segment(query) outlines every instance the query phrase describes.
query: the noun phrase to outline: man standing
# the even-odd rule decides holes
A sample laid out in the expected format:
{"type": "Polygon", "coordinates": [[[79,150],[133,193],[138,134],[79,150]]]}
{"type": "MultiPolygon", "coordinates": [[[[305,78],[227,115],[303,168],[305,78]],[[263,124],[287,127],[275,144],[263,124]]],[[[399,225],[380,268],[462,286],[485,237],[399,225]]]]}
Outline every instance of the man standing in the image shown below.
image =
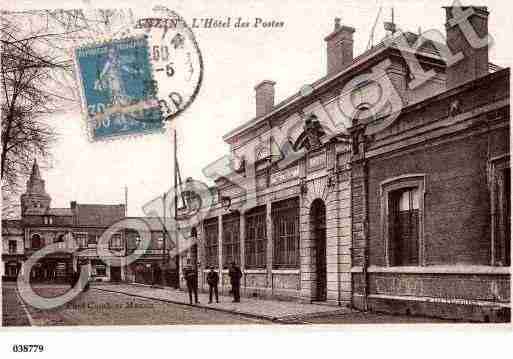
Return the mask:
{"type": "Polygon", "coordinates": [[[183,270],[184,276],[186,281],[189,294],[190,304],[193,304],[192,295],[194,292],[195,302],[197,304],[199,303],[198,299],[197,284],[197,273],[196,269],[192,267],[190,259],[187,259],[187,264],[184,268],[183,270]]]}
{"type": "Polygon", "coordinates": [[[240,280],[242,276],[242,273],[240,269],[236,264],[235,262],[232,262],[231,265],[229,272],[230,279],[232,287],[232,291],[234,298],[233,302],[237,302],[236,303],[240,302],[240,280]]]}
{"type": "Polygon", "coordinates": [[[218,289],[219,275],[215,272],[213,267],[210,267],[210,270],[207,275],[207,282],[209,286],[209,304],[213,303],[212,302],[213,292],[215,293],[216,303],[219,303],[218,294],[218,289]]]}

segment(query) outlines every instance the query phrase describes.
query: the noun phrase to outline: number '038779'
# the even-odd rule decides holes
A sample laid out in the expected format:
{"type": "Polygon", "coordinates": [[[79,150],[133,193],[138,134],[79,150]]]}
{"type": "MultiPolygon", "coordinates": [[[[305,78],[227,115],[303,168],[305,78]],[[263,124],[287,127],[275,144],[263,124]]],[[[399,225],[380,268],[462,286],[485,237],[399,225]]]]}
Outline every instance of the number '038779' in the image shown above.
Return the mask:
{"type": "Polygon", "coordinates": [[[15,352],[43,352],[45,349],[43,345],[39,344],[16,344],[12,346],[12,351],[15,352]]]}

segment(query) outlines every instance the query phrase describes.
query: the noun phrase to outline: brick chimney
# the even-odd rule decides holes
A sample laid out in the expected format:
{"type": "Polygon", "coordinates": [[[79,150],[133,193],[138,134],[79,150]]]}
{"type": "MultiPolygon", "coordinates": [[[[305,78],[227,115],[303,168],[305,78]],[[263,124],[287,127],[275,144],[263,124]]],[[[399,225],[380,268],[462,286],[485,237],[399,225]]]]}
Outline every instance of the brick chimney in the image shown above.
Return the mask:
{"type": "Polygon", "coordinates": [[[275,82],[268,80],[264,80],[255,86],[256,110],[256,117],[260,117],[268,113],[273,109],[274,103],[274,97],[275,93],[274,88],[275,82]]]}
{"type": "Polygon", "coordinates": [[[335,18],[335,23],[333,32],[324,39],[326,41],[327,49],[327,69],[328,75],[330,75],[340,71],[347,67],[353,61],[353,34],[356,30],[354,28],[340,24],[340,18],[335,18]]]}
{"type": "Polygon", "coordinates": [[[458,7],[445,7],[446,13],[446,22],[447,44],[454,56],[461,52],[464,57],[460,60],[453,64],[449,64],[446,71],[447,77],[447,88],[449,89],[464,83],[485,75],[489,73],[488,66],[488,17],[489,13],[487,7],[479,6],[458,7]]]}

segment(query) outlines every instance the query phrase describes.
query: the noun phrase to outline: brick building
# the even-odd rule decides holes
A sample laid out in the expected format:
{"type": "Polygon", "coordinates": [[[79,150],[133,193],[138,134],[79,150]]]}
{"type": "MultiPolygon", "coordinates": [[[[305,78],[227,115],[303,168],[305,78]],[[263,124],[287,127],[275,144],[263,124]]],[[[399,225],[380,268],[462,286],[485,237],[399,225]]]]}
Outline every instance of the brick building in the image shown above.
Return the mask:
{"type": "MultiPolygon", "coordinates": [[[[60,243],[64,251],[49,254],[36,263],[30,274],[31,280],[40,281],[67,281],[73,270],[77,270],[77,265],[88,265],[90,274],[93,280],[110,280],[112,274],[109,266],[101,261],[96,251],[96,244],[102,233],[113,223],[125,217],[125,208],[123,204],[115,205],[81,204],[72,201],[69,208],[51,208],[51,196],[45,191],[45,182],[41,176],[38,164],[34,161],[31,174],[27,182],[26,191],[21,197],[21,220],[2,220],[2,231],[4,246],[4,251],[2,257],[4,264],[4,275],[10,279],[14,279],[17,273],[23,272],[24,262],[37,251],[53,243],[60,243]],[[64,250],[70,246],[71,237],[75,240],[79,247],[75,253],[69,253],[64,250]],[[17,253],[18,270],[15,274],[11,257],[15,246],[17,253]]],[[[121,255],[124,250],[121,234],[113,235],[110,243],[112,251],[121,255]]],[[[112,275],[120,277],[119,270],[112,275]]]]}
{"type": "MultiPolygon", "coordinates": [[[[472,48],[453,16],[454,8],[447,8],[447,43],[434,41],[410,32],[390,32],[384,40],[357,57],[353,58],[353,28],[342,25],[336,18],[334,31],[326,37],[328,66],[326,76],[279,103],[274,103],[274,81],[265,80],[256,86],[256,117],[223,136],[231,148],[227,166],[210,166],[206,172],[216,181],[214,204],[197,228],[199,242],[197,263],[202,279],[200,285],[206,290],[205,271],[211,266],[222,272],[222,291],[228,291],[227,265],[234,260],[243,269],[242,294],[249,296],[268,296],[355,306],[359,308],[480,320],[503,320],[509,311],[510,256],[509,217],[509,71],[489,63],[487,46],[472,48]],[[455,63],[450,55],[460,53],[464,56],[455,63]],[[385,105],[376,109],[372,107],[385,97],[385,105]]],[[[484,8],[456,8],[471,11],[468,19],[480,40],[486,38],[488,11],[484,8]]]]}
{"type": "Polygon", "coordinates": [[[68,281],[73,270],[77,270],[82,266],[87,266],[91,281],[125,281],[151,284],[157,282],[177,286],[176,267],[173,261],[165,260],[168,252],[164,247],[164,230],[161,220],[153,217],[125,217],[125,204],[108,205],[98,204],[82,204],[72,201],[69,208],[51,208],[51,196],[45,191],[45,182],[41,176],[38,164],[35,160],[27,185],[26,192],[21,195],[21,220],[2,220],[2,277],[6,280],[16,280],[18,275],[24,273],[24,265],[28,258],[38,251],[50,245],[57,243],[63,250],[46,255],[33,266],[30,276],[32,281],[68,281]],[[106,260],[102,259],[99,252],[99,239],[112,224],[122,223],[109,239],[106,260]],[[115,265],[111,266],[108,259],[115,261],[134,254],[138,257],[134,262],[127,265],[121,259],[121,266],[115,265]],[[124,224],[132,220],[141,224],[139,233],[124,224]],[[138,249],[142,237],[150,238],[146,249],[138,249]],[[71,248],[73,241],[79,246],[72,251],[65,251],[71,248]]]}
{"type": "MultiPolygon", "coordinates": [[[[509,319],[510,303],[510,249],[509,91],[510,77],[509,68],[490,72],[487,46],[474,50],[457,26],[452,26],[453,8],[446,8],[448,46],[454,53],[461,51],[465,56],[461,61],[444,69],[446,81],[444,90],[422,101],[405,105],[397,119],[387,127],[370,135],[366,134],[366,126],[356,123],[349,129],[355,146],[352,158],[352,200],[353,254],[352,259],[353,303],[356,307],[388,312],[417,314],[485,321],[500,321],[509,319]]],[[[469,21],[482,39],[487,35],[488,10],[474,7],[469,21]]]]}
{"type": "MultiPolygon", "coordinates": [[[[19,272],[23,273],[25,261],[37,251],[51,244],[58,243],[64,250],[49,254],[37,262],[32,269],[30,276],[31,280],[38,281],[67,281],[73,270],[77,270],[79,265],[87,265],[92,280],[110,280],[111,278],[121,280],[122,274],[119,268],[112,268],[101,260],[96,250],[98,239],[111,224],[125,217],[125,208],[123,204],[115,205],[81,204],[72,201],[69,208],[51,208],[51,196],[45,191],[45,182],[41,176],[38,164],[34,161],[31,174],[27,182],[26,192],[21,195],[21,220],[2,220],[2,233],[3,249],[2,258],[4,279],[15,280],[19,272]],[[73,253],[66,252],[72,237],[78,245],[78,249],[73,253]]],[[[125,251],[123,232],[112,235],[109,248],[115,255],[123,255],[125,251]]]]}

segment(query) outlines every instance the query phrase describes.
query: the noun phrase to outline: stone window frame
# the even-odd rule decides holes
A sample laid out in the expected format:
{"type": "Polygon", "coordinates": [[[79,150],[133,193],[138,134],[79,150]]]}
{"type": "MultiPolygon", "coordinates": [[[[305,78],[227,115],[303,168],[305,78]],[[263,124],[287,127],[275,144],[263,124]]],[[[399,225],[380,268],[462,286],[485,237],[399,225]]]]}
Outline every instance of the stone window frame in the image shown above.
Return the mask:
{"type": "Polygon", "coordinates": [[[490,266],[499,266],[496,260],[496,230],[497,232],[495,217],[494,219],[495,212],[497,192],[498,188],[495,179],[497,172],[505,169],[506,168],[510,168],[510,157],[509,153],[501,155],[488,159],[488,170],[489,176],[488,180],[490,193],[490,239],[490,266]]]}
{"type": "Polygon", "coordinates": [[[108,243],[109,249],[118,250],[123,249],[123,240],[122,235],[120,231],[118,231],[111,236],[108,243]]]}
{"type": "Polygon", "coordinates": [[[418,188],[419,194],[419,204],[418,247],[419,263],[418,267],[426,265],[424,238],[424,230],[425,216],[424,201],[426,185],[426,174],[422,173],[414,173],[412,174],[407,174],[385,180],[380,183],[380,191],[379,195],[380,201],[380,223],[381,233],[385,251],[385,265],[388,267],[394,267],[399,268],[403,266],[392,266],[390,263],[390,256],[389,252],[390,244],[389,232],[388,209],[390,193],[399,190],[409,188],[418,188]]]}
{"type": "Polygon", "coordinates": [[[205,258],[205,265],[208,267],[219,267],[219,219],[216,217],[212,217],[203,221],[204,248],[205,258]],[[215,231],[211,229],[215,227],[215,231]]]}
{"type": "Polygon", "coordinates": [[[300,245],[301,237],[300,230],[301,200],[297,195],[292,197],[286,198],[271,203],[272,248],[272,269],[299,269],[301,264],[300,249],[300,245]],[[285,229],[290,224],[293,228],[293,233],[284,233],[280,231],[281,225],[285,222],[285,229]],[[279,252],[285,253],[286,261],[279,252]]]}
{"type": "Polygon", "coordinates": [[[12,254],[17,254],[18,250],[18,242],[15,240],[8,239],[8,249],[7,253],[12,254]],[[12,246],[15,249],[13,250],[12,251],[12,246]]]}
{"type": "Polygon", "coordinates": [[[222,223],[222,244],[221,248],[222,258],[222,265],[224,269],[228,269],[232,261],[240,265],[241,259],[241,244],[240,219],[242,214],[238,211],[223,215],[221,219],[222,223]]]}
{"type": "Polygon", "coordinates": [[[267,233],[267,209],[265,205],[260,205],[249,210],[244,213],[245,236],[244,241],[245,268],[252,269],[265,269],[267,266],[267,246],[268,242],[267,233]],[[264,248],[262,263],[257,264],[258,254],[257,248],[259,245],[264,248]],[[264,230],[262,238],[257,235],[258,229],[263,229],[264,230]]]}
{"type": "Polygon", "coordinates": [[[72,234],[73,238],[78,246],[82,249],[83,248],[87,248],[88,244],[88,233],[86,232],[73,232],[72,234]],[[83,236],[85,236],[85,239],[82,243],[79,238],[83,236]]]}

